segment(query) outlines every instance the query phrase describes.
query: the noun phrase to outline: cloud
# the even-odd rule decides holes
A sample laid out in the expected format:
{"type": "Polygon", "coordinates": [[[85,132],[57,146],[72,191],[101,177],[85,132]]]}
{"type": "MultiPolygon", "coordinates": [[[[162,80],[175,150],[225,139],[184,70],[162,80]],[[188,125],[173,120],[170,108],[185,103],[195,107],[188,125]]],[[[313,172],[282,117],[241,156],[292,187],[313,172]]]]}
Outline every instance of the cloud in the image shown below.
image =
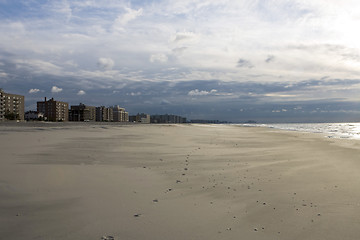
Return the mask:
{"type": "Polygon", "coordinates": [[[123,30],[123,27],[129,23],[130,21],[135,20],[135,19],[143,14],[143,9],[141,8],[137,10],[134,10],[130,8],[125,8],[126,12],[126,13],[117,17],[115,21],[113,26],[114,30],[123,30]]]}
{"type": "Polygon", "coordinates": [[[51,88],[51,92],[54,93],[58,93],[62,91],[63,91],[63,89],[56,86],[54,86],[51,88]]]}
{"type": "Polygon", "coordinates": [[[114,65],[114,61],[110,58],[99,58],[97,63],[98,67],[104,70],[110,70],[112,69],[114,65]]]}
{"type": "Polygon", "coordinates": [[[164,63],[168,61],[168,57],[164,54],[158,53],[160,54],[152,54],[150,57],[150,62],[153,63],[155,62],[164,63]]]}
{"type": "Polygon", "coordinates": [[[54,12],[52,13],[58,14],[61,16],[59,17],[65,16],[67,20],[70,20],[72,16],[72,10],[68,1],[54,1],[49,3],[52,4],[48,7],[54,12]]]}
{"type": "Polygon", "coordinates": [[[174,37],[173,41],[178,43],[189,42],[197,42],[199,39],[199,35],[198,35],[193,32],[185,31],[181,32],[177,32],[174,37]]]}
{"type": "Polygon", "coordinates": [[[8,74],[4,73],[5,72],[0,72],[0,78],[5,77],[3,78],[8,77],[8,74]]]}
{"type": "MultiPolygon", "coordinates": [[[[161,99],[166,98],[181,109],[188,104],[204,104],[199,109],[207,114],[217,103],[221,107],[241,106],[245,113],[250,113],[243,103],[265,105],[276,101],[282,103],[302,101],[313,101],[323,99],[343,98],[338,108],[346,101],[359,101],[360,83],[350,83],[345,81],[360,79],[360,64],[359,37],[356,29],[360,20],[355,9],[359,9],[360,2],[352,1],[318,0],[314,1],[288,0],[255,1],[251,0],[231,1],[206,0],[162,1],[117,1],[113,0],[99,1],[86,0],[36,1],[22,1],[0,0],[0,8],[8,10],[9,14],[0,14],[0,81],[3,88],[24,94],[35,87],[49,91],[53,85],[62,86],[76,91],[64,91],[60,94],[74,103],[79,96],[75,94],[85,86],[88,93],[82,97],[83,101],[102,103],[108,101],[126,103],[134,109],[137,103],[147,111],[144,101],[153,102],[153,112],[164,109],[164,105],[155,110],[161,99]],[[130,97],[132,93],[144,93],[139,97],[130,97]],[[116,87],[124,83],[129,84],[123,88],[116,87]],[[325,73],[330,77],[321,80],[325,73]],[[120,91],[115,95],[109,96],[114,91],[120,91]],[[330,79],[340,79],[336,83],[330,79]],[[211,88],[218,91],[211,93],[211,88]]],[[[292,108],[279,104],[267,109],[288,109],[288,115],[292,108]]],[[[267,113],[263,108],[261,114],[267,113]]],[[[352,109],[360,109],[358,105],[352,109]]]]}
{"type": "Polygon", "coordinates": [[[265,61],[267,63],[273,62],[275,60],[275,56],[271,55],[268,55],[268,56],[265,61]]]}
{"type": "MultiPolygon", "coordinates": [[[[356,52],[356,45],[351,49],[336,36],[348,37],[348,40],[356,41],[356,37],[350,38],[354,33],[352,25],[338,24],[347,28],[341,29],[329,29],[330,24],[325,24],[329,13],[333,13],[335,18],[330,21],[335,22],[343,11],[352,8],[347,1],[339,5],[333,1],[325,6],[317,1],[294,1],[283,0],[266,2],[260,1],[217,1],[213,0],[199,1],[188,0],[179,2],[174,1],[47,1],[45,5],[33,0],[31,5],[22,2],[18,2],[19,10],[15,9],[10,16],[0,16],[0,34],[3,36],[0,41],[0,50],[13,54],[9,59],[27,61],[16,65],[20,67],[27,67],[34,74],[69,75],[87,79],[92,74],[99,83],[124,78],[116,75],[102,77],[99,68],[110,71],[114,66],[111,61],[107,63],[99,62],[98,66],[90,59],[97,59],[102,56],[110,59],[123,69],[130,69],[129,72],[122,72],[130,78],[130,71],[144,70],[141,80],[161,81],[165,79],[184,80],[194,80],[198,77],[191,77],[188,72],[226,72],[226,74],[205,78],[226,81],[235,79],[239,82],[245,80],[264,82],[277,81],[280,76],[285,76],[292,81],[299,81],[317,76],[324,68],[332,78],[352,78],[359,75],[358,64],[351,61],[359,61],[360,54],[356,52]],[[150,64],[170,62],[183,71],[175,79],[171,76],[157,78],[155,74],[147,73],[146,70],[161,72],[160,65],[150,64]],[[290,50],[285,46],[310,45],[322,45],[329,42],[334,44],[323,50],[311,51],[290,50]],[[236,70],[236,66],[240,68],[257,68],[250,71],[255,75],[247,76],[236,70]],[[269,53],[282,57],[276,66],[270,64],[275,58],[269,53]],[[334,4],[338,6],[340,12],[332,12],[334,4]],[[114,32],[112,28],[124,30],[126,26],[126,32],[114,32]],[[336,34],[343,31],[348,30],[348,34],[336,34]],[[23,14],[24,11],[33,13],[31,15],[23,14]],[[327,57],[330,50],[333,56],[327,57]],[[80,75],[86,72],[88,76],[80,75]],[[240,62],[234,63],[241,57],[240,62]]],[[[7,0],[2,7],[11,9],[14,5],[7,0]]],[[[346,16],[345,20],[350,21],[352,16],[346,16]]],[[[132,80],[139,80],[136,75],[132,80]]]]}
{"type": "Polygon", "coordinates": [[[270,93],[266,94],[263,96],[272,97],[287,98],[292,98],[297,97],[297,95],[285,94],[273,93],[270,93]]]}
{"type": "Polygon", "coordinates": [[[191,96],[204,96],[216,93],[218,91],[214,89],[213,89],[210,91],[206,91],[204,90],[200,91],[197,89],[193,90],[192,90],[188,92],[188,95],[191,96]]]}
{"type": "Polygon", "coordinates": [[[140,96],[141,94],[141,92],[131,92],[130,95],[133,96],[140,96]]]}
{"type": "Polygon", "coordinates": [[[240,58],[237,63],[237,67],[240,68],[252,68],[254,67],[252,63],[250,61],[240,58]]]}
{"type": "Polygon", "coordinates": [[[37,93],[41,90],[39,89],[30,89],[29,92],[31,94],[37,93]]]}
{"type": "Polygon", "coordinates": [[[63,75],[64,72],[62,68],[56,64],[52,63],[51,62],[38,59],[17,59],[13,61],[15,63],[17,68],[21,69],[25,69],[37,74],[44,74],[59,75],[63,75]]]}
{"type": "Polygon", "coordinates": [[[189,48],[187,47],[178,47],[176,48],[175,48],[171,51],[175,54],[181,54],[187,49],[189,48]]]}
{"type": "Polygon", "coordinates": [[[74,67],[76,67],[74,68],[78,67],[78,64],[73,60],[69,60],[64,62],[67,66],[74,67]]]}
{"type": "Polygon", "coordinates": [[[80,96],[87,94],[86,93],[86,92],[82,90],[78,90],[80,91],[76,94],[80,96]]]}
{"type": "Polygon", "coordinates": [[[160,103],[162,105],[171,105],[172,104],[169,100],[165,99],[162,99],[160,103]]]}
{"type": "Polygon", "coordinates": [[[279,113],[284,112],[282,113],[289,111],[286,109],[280,109],[282,110],[277,109],[275,110],[270,111],[273,113],[279,113]]]}

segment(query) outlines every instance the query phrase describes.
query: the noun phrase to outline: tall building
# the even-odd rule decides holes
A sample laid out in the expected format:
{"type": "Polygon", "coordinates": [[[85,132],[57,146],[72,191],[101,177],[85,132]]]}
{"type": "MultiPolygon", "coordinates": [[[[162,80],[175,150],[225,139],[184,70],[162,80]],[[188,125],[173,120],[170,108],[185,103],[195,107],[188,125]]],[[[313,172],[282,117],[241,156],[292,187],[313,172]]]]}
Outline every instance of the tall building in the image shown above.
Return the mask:
{"type": "Polygon", "coordinates": [[[24,120],[25,110],[24,104],[25,100],[25,96],[7,93],[6,93],[1,89],[0,90],[0,121],[11,120],[24,120]]]}
{"type": "Polygon", "coordinates": [[[104,106],[99,106],[101,107],[96,107],[96,121],[104,121],[109,122],[113,121],[113,109],[111,108],[107,108],[104,106]]]}
{"type": "Polygon", "coordinates": [[[129,118],[131,122],[145,123],[148,124],[150,123],[150,116],[149,114],[141,113],[136,114],[138,115],[130,116],[129,118]]]}
{"type": "Polygon", "coordinates": [[[5,111],[4,102],[4,98],[3,100],[4,96],[3,97],[4,93],[2,89],[0,89],[0,121],[4,121],[4,115],[5,111]]]}
{"type": "Polygon", "coordinates": [[[50,121],[68,121],[69,117],[69,104],[66,102],[56,101],[52,98],[48,100],[45,97],[45,101],[43,101],[37,102],[37,111],[44,114],[44,119],[50,121]]]}
{"type": "Polygon", "coordinates": [[[80,104],[75,106],[71,106],[69,114],[69,120],[72,121],[95,121],[96,119],[96,107],[92,106],[88,106],[81,103],[80,104]]]}
{"type": "Polygon", "coordinates": [[[151,123],[186,123],[186,118],[184,118],[180,116],[174,115],[170,115],[167,114],[163,115],[152,115],[151,118],[151,123]]]}
{"type": "Polygon", "coordinates": [[[128,112],[125,111],[125,108],[121,108],[121,107],[117,105],[112,107],[113,111],[113,121],[116,122],[128,122],[129,120],[129,116],[128,112]]]}

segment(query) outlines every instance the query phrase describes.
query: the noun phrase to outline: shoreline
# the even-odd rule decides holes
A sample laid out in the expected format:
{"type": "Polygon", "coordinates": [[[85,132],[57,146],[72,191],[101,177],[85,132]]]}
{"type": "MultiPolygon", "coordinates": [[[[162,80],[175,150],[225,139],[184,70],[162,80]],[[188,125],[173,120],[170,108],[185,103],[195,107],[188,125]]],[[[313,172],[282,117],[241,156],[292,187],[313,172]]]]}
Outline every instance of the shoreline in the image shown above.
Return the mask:
{"type": "Polygon", "coordinates": [[[5,238],[20,239],[96,239],[109,235],[119,239],[237,239],[241,236],[248,239],[355,239],[360,232],[356,224],[360,217],[358,210],[360,195],[357,191],[360,181],[358,177],[360,145],[357,141],[342,139],[327,139],[315,134],[282,131],[274,129],[225,125],[191,125],[185,124],[115,125],[80,127],[76,124],[68,127],[48,128],[16,127],[16,131],[3,129],[0,124],[0,149],[2,153],[0,164],[0,234],[5,238]]]}
{"type": "Polygon", "coordinates": [[[77,122],[73,121],[61,122],[29,121],[19,122],[11,121],[5,122],[0,122],[0,129],[9,127],[22,128],[26,127],[30,128],[35,127],[72,127],[76,126],[85,127],[108,126],[133,126],[142,125],[146,126],[155,125],[160,126],[165,125],[175,125],[210,126],[216,127],[217,126],[230,126],[251,127],[260,128],[275,129],[279,131],[291,132],[296,133],[308,133],[317,135],[321,135],[326,138],[342,139],[349,140],[360,140],[360,136],[358,131],[353,132],[351,127],[355,128],[356,130],[360,128],[360,122],[344,122],[336,123],[338,122],[331,123],[325,122],[327,123],[268,123],[270,124],[262,123],[255,124],[241,123],[221,123],[217,124],[211,123],[154,123],[146,124],[131,122],[77,122]],[[345,129],[346,132],[340,133],[342,129],[338,129],[341,125],[348,125],[349,129],[345,129]],[[325,125],[331,126],[332,125],[335,129],[326,129],[325,125]],[[314,126],[322,127],[322,129],[315,130],[314,126]],[[303,127],[304,125],[309,127],[305,128],[303,127]]]}

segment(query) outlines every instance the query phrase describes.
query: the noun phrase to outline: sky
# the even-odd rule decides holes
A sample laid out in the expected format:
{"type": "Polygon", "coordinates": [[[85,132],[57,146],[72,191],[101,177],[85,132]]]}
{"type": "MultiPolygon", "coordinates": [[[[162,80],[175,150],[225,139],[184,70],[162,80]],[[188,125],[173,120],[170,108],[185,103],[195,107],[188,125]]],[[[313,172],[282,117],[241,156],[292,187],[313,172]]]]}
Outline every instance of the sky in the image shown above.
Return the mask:
{"type": "Polygon", "coordinates": [[[176,114],[192,119],[213,119],[237,122],[252,120],[264,122],[352,122],[360,120],[360,14],[360,2],[353,0],[208,0],[136,0],[132,1],[112,0],[20,0],[0,0],[0,87],[6,92],[25,95],[26,110],[36,110],[36,103],[45,97],[68,102],[72,105],[82,103],[93,106],[121,105],[131,114],[142,112],[152,114],[176,114]]]}

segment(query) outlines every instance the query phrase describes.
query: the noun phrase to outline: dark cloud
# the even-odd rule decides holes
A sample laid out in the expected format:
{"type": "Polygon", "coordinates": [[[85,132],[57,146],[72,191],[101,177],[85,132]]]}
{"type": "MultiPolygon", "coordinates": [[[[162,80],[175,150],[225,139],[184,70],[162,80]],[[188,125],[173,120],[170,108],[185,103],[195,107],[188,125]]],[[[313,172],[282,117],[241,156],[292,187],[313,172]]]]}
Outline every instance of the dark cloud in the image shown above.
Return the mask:
{"type": "Polygon", "coordinates": [[[251,119],[262,122],[337,121],[353,121],[360,118],[360,104],[352,100],[357,98],[360,79],[332,79],[328,77],[317,79],[310,79],[298,82],[287,82],[289,81],[266,83],[249,81],[245,82],[225,82],[217,80],[171,81],[136,81],[115,79],[111,81],[102,82],[93,78],[80,78],[66,76],[38,75],[30,74],[21,69],[17,69],[15,65],[2,61],[2,70],[8,74],[8,81],[0,85],[5,91],[20,94],[25,96],[27,110],[36,109],[36,102],[41,100],[45,97],[53,97],[59,100],[69,102],[71,106],[80,102],[94,106],[106,105],[104,106],[119,105],[125,107],[130,113],[145,112],[151,114],[177,114],[192,119],[198,118],[226,120],[236,122],[242,122],[251,119]],[[64,90],[55,94],[50,92],[54,85],[64,90]],[[41,89],[37,94],[29,93],[29,89],[41,89]],[[77,96],[82,89],[87,94],[77,96]],[[336,91],[334,95],[328,95],[332,91],[336,91]],[[25,82],[23,76],[27,76],[25,82]]]}
{"type": "Polygon", "coordinates": [[[237,67],[242,68],[252,68],[254,67],[252,63],[249,61],[245,59],[240,58],[237,63],[237,67]]]}
{"type": "Polygon", "coordinates": [[[275,56],[273,55],[268,55],[268,56],[265,60],[266,63],[269,63],[274,61],[275,60],[275,56]]]}

